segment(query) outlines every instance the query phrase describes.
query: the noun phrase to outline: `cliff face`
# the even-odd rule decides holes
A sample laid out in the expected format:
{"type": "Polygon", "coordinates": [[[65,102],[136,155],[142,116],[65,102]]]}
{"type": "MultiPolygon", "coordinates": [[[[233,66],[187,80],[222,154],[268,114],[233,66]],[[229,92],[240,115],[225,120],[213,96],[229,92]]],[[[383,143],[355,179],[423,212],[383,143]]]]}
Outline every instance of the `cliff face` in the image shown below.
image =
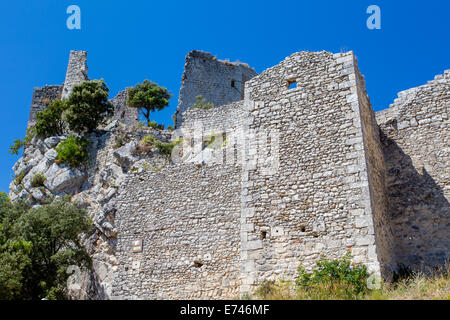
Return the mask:
{"type": "Polygon", "coordinates": [[[165,167],[169,161],[167,157],[162,155],[154,148],[147,153],[141,153],[138,149],[138,143],[144,137],[149,135],[163,142],[168,142],[172,136],[169,132],[131,127],[127,127],[118,121],[112,121],[107,127],[87,136],[89,143],[89,158],[87,162],[77,168],[73,168],[66,164],[57,164],[55,160],[57,156],[56,148],[66,136],[60,136],[52,137],[42,140],[35,138],[25,148],[23,155],[16,163],[13,168],[16,177],[21,177],[11,182],[9,196],[11,200],[23,199],[27,201],[33,206],[40,206],[50,197],[57,197],[66,194],[73,194],[73,202],[86,209],[92,218],[96,232],[92,237],[84,239],[85,245],[93,259],[93,269],[86,273],[77,275],[77,282],[82,287],[72,292],[73,297],[85,299],[93,298],[100,299],[108,299],[117,266],[117,260],[115,256],[115,248],[117,240],[116,220],[117,192],[130,172],[141,172],[156,167],[165,167]],[[42,186],[33,185],[33,177],[38,174],[42,175],[46,178],[42,186]]]}

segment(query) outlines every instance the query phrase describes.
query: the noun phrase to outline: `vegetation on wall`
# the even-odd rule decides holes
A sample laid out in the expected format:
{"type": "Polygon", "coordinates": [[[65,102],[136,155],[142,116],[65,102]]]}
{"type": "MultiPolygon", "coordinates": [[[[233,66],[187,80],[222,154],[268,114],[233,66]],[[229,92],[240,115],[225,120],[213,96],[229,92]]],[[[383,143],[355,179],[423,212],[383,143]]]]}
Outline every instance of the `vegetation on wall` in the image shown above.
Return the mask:
{"type": "Polygon", "coordinates": [[[166,143],[159,141],[152,136],[151,135],[147,135],[139,141],[137,148],[137,153],[149,153],[152,149],[154,147],[162,154],[168,157],[170,157],[174,148],[179,144],[182,142],[182,138],[177,139],[177,140],[166,143]]]}
{"type": "Polygon", "coordinates": [[[204,98],[200,95],[199,95],[194,98],[196,98],[196,102],[192,105],[193,108],[204,109],[210,109],[214,108],[214,104],[212,103],[207,103],[205,98],[204,98]]]}
{"type": "Polygon", "coordinates": [[[35,126],[36,133],[38,137],[43,138],[49,137],[51,136],[60,135],[64,133],[65,126],[65,122],[63,120],[63,113],[67,110],[68,106],[65,100],[53,100],[47,108],[37,114],[36,117],[37,120],[35,126]]]}

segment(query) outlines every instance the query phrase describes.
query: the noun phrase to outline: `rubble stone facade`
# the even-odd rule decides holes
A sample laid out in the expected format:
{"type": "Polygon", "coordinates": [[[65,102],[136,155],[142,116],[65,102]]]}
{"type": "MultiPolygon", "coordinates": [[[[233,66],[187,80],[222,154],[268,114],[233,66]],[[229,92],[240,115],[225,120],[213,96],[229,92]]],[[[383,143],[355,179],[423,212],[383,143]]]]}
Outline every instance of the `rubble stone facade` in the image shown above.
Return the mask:
{"type": "MultiPolygon", "coordinates": [[[[450,69],[424,86],[401,92],[391,108],[374,113],[354,53],[304,52],[294,53],[277,65],[258,74],[246,65],[221,61],[207,53],[194,51],[187,55],[176,116],[176,131],[160,134],[163,140],[183,138],[182,143],[175,148],[170,162],[153,151],[144,158],[132,155],[140,139],[132,127],[137,121],[137,114],[126,107],[126,90],[111,101],[116,107],[115,119],[125,124],[124,128],[113,124],[97,148],[87,182],[94,187],[85,191],[97,204],[95,216],[106,249],[93,260],[100,299],[232,299],[251,292],[264,280],[295,279],[300,261],[309,270],[321,256],[335,260],[350,251],[354,262],[365,263],[371,272],[389,280],[401,264],[424,272],[443,265],[450,257],[449,237],[449,202],[450,196],[449,141],[450,69]],[[191,108],[198,94],[216,106],[207,110],[191,108]],[[128,130],[125,145],[115,150],[119,130],[128,130]]],[[[60,87],[48,91],[56,97],[60,87]]]]}

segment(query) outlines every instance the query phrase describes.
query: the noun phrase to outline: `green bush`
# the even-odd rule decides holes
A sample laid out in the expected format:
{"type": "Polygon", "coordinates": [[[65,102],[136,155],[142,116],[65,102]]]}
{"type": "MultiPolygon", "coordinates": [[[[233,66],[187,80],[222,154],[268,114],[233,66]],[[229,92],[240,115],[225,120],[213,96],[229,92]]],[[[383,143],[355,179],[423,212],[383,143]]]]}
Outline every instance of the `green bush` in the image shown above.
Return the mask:
{"type": "Polygon", "coordinates": [[[80,240],[80,234],[90,231],[92,222],[84,211],[71,204],[70,198],[65,198],[32,210],[25,201],[5,202],[0,204],[0,300],[40,300],[44,298],[49,299],[67,299],[67,279],[71,276],[67,272],[69,266],[77,266],[81,269],[91,268],[91,260],[80,240]]]}
{"type": "Polygon", "coordinates": [[[25,176],[25,170],[22,170],[14,179],[14,184],[16,185],[20,185],[22,182],[25,176]]]}
{"type": "Polygon", "coordinates": [[[46,181],[46,177],[42,174],[41,173],[37,173],[32,177],[31,184],[33,188],[41,187],[43,186],[45,181],[46,181]]]}
{"type": "Polygon", "coordinates": [[[200,95],[199,95],[194,98],[196,98],[196,102],[192,105],[192,107],[200,109],[209,109],[214,108],[214,104],[210,103],[207,103],[205,98],[204,98],[200,95]]]}
{"type": "Polygon", "coordinates": [[[159,152],[164,155],[168,157],[170,157],[174,148],[179,144],[182,142],[182,138],[180,138],[176,140],[171,142],[165,143],[158,141],[157,140],[155,145],[159,152]]]}
{"type": "Polygon", "coordinates": [[[70,136],[64,140],[60,143],[56,149],[58,154],[56,159],[58,163],[62,162],[68,164],[73,167],[77,167],[87,160],[87,152],[88,142],[85,138],[70,136]]]}
{"type": "Polygon", "coordinates": [[[299,275],[296,281],[296,285],[298,290],[311,295],[320,297],[321,292],[326,291],[334,291],[333,296],[348,299],[360,297],[364,295],[368,289],[366,284],[369,274],[366,266],[362,264],[357,264],[351,263],[351,256],[349,251],[345,256],[338,260],[328,260],[323,257],[317,262],[311,273],[306,272],[305,268],[301,265],[298,269],[299,275]]]}
{"type": "Polygon", "coordinates": [[[67,110],[64,114],[64,117],[69,126],[69,129],[78,133],[91,132],[101,124],[110,116],[114,114],[114,106],[108,101],[109,89],[103,80],[99,80],[87,81],[74,86],[70,95],[67,101],[67,110]]]}
{"type": "Polygon", "coordinates": [[[63,134],[65,126],[63,119],[63,114],[67,109],[68,105],[67,105],[66,101],[60,100],[55,100],[45,109],[36,115],[37,120],[35,126],[37,136],[44,138],[51,136],[59,135],[63,134]]]}

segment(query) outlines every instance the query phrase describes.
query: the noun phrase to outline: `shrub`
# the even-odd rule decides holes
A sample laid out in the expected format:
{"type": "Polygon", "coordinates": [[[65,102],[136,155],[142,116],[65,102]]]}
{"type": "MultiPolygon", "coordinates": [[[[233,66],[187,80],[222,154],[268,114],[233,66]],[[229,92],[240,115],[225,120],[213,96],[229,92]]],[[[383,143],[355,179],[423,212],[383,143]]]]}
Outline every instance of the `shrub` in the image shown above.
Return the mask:
{"type": "Polygon", "coordinates": [[[64,132],[65,124],[63,120],[63,114],[67,109],[67,105],[66,101],[60,100],[55,100],[45,109],[36,115],[37,120],[35,126],[36,133],[39,137],[43,138],[51,136],[60,135],[64,132]]]}
{"type": "Polygon", "coordinates": [[[158,125],[156,121],[151,121],[149,122],[148,123],[148,127],[155,129],[158,129],[158,125]]]}
{"type": "Polygon", "coordinates": [[[22,170],[14,179],[15,186],[16,185],[20,185],[22,182],[25,176],[25,170],[22,170]]]}
{"type": "Polygon", "coordinates": [[[36,133],[35,128],[31,127],[26,130],[26,135],[24,139],[18,139],[14,140],[14,143],[10,148],[8,152],[12,155],[18,155],[21,148],[22,148],[31,143],[31,140],[35,137],[36,133]]]}
{"type": "Polygon", "coordinates": [[[116,149],[121,147],[125,144],[125,140],[124,136],[120,135],[115,137],[115,141],[114,148],[116,149]]]}
{"type": "Polygon", "coordinates": [[[157,141],[156,142],[156,147],[160,153],[168,157],[170,157],[174,148],[179,144],[182,142],[182,138],[180,138],[176,140],[171,142],[165,143],[157,141]]]}
{"type": "Polygon", "coordinates": [[[204,98],[200,95],[199,95],[194,98],[196,98],[196,102],[192,105],[192,107],[200,109],[209,109],[214,108],[214,104],[210,103],[207,103],[205,98],[204,98]]]}
{"type": "Polygon", "coordinates": [[[70,95],[67,101],[67,110],[64,115],[64,117],[68,124],[70,130],[78,133],[91,132],[106,120],[107,117],[113,115],[114,111],[114,106],[108,101],[109,89],[103,80],[87,81],[74,86],[70,95]]]}
{"type": "Polygon", "coordinates": [[[56,149],[58,153],[56,160],[59,162],[63,162],[68,164],[73,167],[79,166],[80,165],[87,160],[87,153],[88,141],[84,138],[70,136],[64,140],[60,143],[56,149]]]}
{"type": "Polygon", "coordinates": [[[33,188],[41,187],[43,186],[45,181],[46,181],[46,177],[42,174],[40,173],[38,173],[34,175],[31,181],[31,184],[33,188]]]}
{"type": "Polygon", "coordinates": [[[350,260],[352,258],[349,251],[345,256],[338,260],[327,260],[323,257],[317,262],[311,273],[306,272],[303,266],[298,267],[299,276],[296,281],[297,289],[304,294],[314,296],[320,299],[323,292],[336,298],[343,298],[348,299],[360,297],[367,292],[366,280],[370,277],[366,266],[362,264],[352,264],[350,260]]]}

